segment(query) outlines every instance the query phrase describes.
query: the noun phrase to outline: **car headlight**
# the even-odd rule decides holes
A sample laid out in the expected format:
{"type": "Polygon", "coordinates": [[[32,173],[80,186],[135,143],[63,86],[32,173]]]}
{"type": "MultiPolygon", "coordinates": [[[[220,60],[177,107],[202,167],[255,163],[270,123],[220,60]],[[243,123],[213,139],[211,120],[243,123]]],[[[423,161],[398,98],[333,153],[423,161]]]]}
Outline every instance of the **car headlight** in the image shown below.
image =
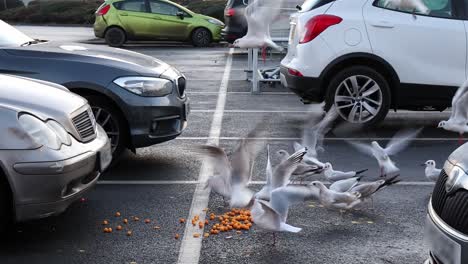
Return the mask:
{"type": "Polygon", "coordinates": [[[123,88],[133,93],[141,96],[150,97],[155,97],[164,96],[172,93],[173,87],[173,83],[170,81],[165,79],[149,77],[134,77],[122,77],[115,80],[114,79],[114,83],[123,88]]]}
{"type": "Polygon", "coordinates": [[[68,146],[70,146],[72,142],[71,143],[71,138],[67,131],[66,131],[64,127],[57,122],[53,120],[48,120],[46,123],[49,127],[57,136],[62,144],[64,144],[68,146]]]}
{"type": "Polygon", "coordinates": [[[20,126],[22,126],[26,133],[28,133],[34,141],[42,146],[46,146],[52,149],[59,150],[62,144],[57,134],[52,130],[50,126],[49,126],[41,120],[31,115],[27,114],[23,114],[18,118],[20,126]]]}
{"type": "Polygon", "coordinates": [[[212,18],[211,19],[207,19],[208,22],[212,24],[220,26],[224,26],[224,23],[219,20],[212,18]]]}

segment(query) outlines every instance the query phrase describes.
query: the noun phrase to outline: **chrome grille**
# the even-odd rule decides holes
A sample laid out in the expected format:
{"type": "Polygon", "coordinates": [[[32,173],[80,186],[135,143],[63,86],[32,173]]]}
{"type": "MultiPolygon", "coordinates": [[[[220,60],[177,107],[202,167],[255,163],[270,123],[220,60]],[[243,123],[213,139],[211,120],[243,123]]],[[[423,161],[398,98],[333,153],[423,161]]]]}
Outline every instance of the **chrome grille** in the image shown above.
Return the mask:
{"type": "Polygon", "coordinates": [[[87,108],[86,110],[78,114],[74,117],[73,116],[72,121],[80,137],[81,141],[86,142],[88,142],[92,140],[96,137],[96,124],[94,116],[90,108],[87,108]]]}
{"type": "Polygon", "coordinates": [[[186,85],[186,79],[183,77],[181,77],[177,79],[177,86],[178,92],[180,97],[184,97],[185,93],[186,85]]]}
{"type": "Polygon", "coordinates": [[[437,182],[432,195],[432,205],[434,210],[437,214],[445,223],[461,233],[468,234],[468,190],[461,189],[450,195],[446,192],[445,188],[445,184],[448,178],[446,173],[443,169],[437,182]]]}

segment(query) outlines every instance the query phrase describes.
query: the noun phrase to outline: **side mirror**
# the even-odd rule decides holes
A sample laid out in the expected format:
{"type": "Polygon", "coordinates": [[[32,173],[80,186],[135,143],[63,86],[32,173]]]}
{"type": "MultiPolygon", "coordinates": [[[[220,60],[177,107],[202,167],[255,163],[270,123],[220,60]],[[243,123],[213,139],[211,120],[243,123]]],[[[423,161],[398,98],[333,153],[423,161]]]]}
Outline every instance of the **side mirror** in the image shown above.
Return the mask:
{"type": "Polygon", "coordinates": [[[176,17],[177,16],[181,19],[183,20],[185,16],[183,12],[180,11],[176,13],[176,17]]]}

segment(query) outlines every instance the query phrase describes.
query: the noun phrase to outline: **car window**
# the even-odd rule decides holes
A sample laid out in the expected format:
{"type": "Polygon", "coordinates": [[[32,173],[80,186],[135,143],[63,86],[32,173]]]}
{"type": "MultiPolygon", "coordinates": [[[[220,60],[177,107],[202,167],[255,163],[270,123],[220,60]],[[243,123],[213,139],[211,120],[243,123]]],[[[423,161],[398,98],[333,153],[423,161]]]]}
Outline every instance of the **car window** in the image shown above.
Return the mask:
{"type": "Polygon", "coordinates": [[[452,6],[451,0],[426,0],[404,1],[394,1],[402,4],[394,4],[393,1],[385,0],[377,0],[375,3],[376,6],[392,10],[418,14],[431,16],[433,17],[450,18],[454,17],[454,14],[452,6]],[[415,4],[409,4],[413,2],[415,4]]]}
{"type": "Polygon", "coordinates": [[[175,6],[164,2],[158,1],[150,1],[150,6],[152,14],[153,13],[167,15],[176,16],[178,12],[183,12],[185,16],[186,14],[186,13],[182,11],[182,10],[175,6]]]}
{"type": "Polygon", "coordinates": [[[144,0],[125,0],[127,1],[123,1],[114,3],[114,7],[118,9],[119,10],[131,11],[136,12],[147,12],[146,5],[144,0]]]}
{"type": "Polygon", "coordinates": [[[336,0],[306,0],[301,6],[300,12],[306,12],[319,7],[335,1],[336,0]]]}

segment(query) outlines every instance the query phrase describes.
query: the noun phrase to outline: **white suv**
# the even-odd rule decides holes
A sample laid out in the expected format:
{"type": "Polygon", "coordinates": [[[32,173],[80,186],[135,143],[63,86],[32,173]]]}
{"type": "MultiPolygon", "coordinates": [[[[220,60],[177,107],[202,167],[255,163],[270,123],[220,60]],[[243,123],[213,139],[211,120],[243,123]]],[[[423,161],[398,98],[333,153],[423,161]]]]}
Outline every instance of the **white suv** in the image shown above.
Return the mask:
{"type": "Polygon", "coordinates": [[[305,103],[326,101],[328,107],[335,103],[342,118],[350,122],[371,125],[383,120],[390,109],[429,110],[445,110],[450,104],[451,99],[457,88],[467,78],[467,60],[468,0],[421,0],[427,6],[426,10],[405,10],[387,5],[385,0],[307,0],[298,12],[291,16],[291,28],[288,53],[281,63],[281,79],[283,84],[300,96],[305,103]]]}

